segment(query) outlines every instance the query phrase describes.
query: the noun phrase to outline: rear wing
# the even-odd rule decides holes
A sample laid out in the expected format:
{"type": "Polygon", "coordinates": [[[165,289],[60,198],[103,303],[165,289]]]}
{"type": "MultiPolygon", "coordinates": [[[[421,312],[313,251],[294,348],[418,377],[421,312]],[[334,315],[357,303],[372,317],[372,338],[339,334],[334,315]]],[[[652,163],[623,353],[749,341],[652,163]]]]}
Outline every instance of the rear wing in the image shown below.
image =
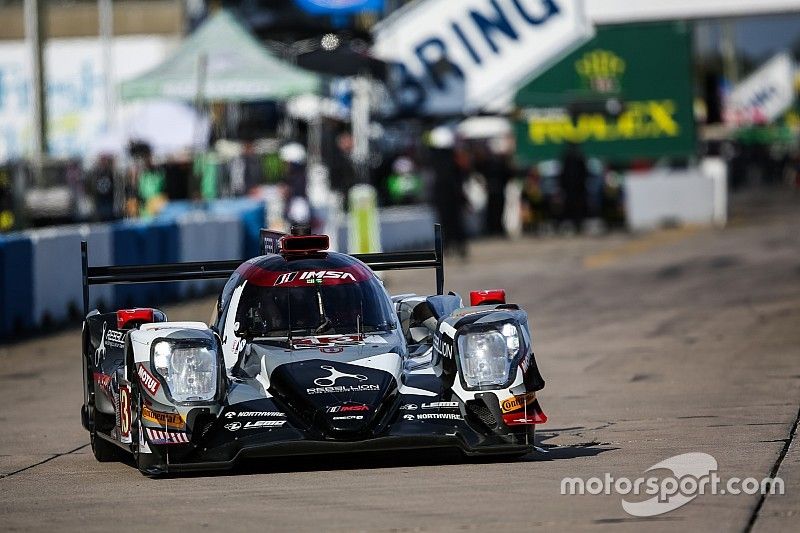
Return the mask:
{"type": "MultiPolygon", "coordinates": [[[[89,287],[94,285],[153,283],[196,280],[225,279],[231,276],[243,262],[238,260],[190,262],[169,264],[118,266],[89,266],[88,255],[88,243],[82,240],[81,247],[83,301],[84,318],[89,312],[89,287]]],[[[444,268],[442,231],[440,223],[434,226],[434,249],[430,250],[402,252],[363,254],[351,254],[357,259],[363,262],[374,271],[383,271],[413,269],[435,269],[437,294],[444,294],[444,268]]]]}

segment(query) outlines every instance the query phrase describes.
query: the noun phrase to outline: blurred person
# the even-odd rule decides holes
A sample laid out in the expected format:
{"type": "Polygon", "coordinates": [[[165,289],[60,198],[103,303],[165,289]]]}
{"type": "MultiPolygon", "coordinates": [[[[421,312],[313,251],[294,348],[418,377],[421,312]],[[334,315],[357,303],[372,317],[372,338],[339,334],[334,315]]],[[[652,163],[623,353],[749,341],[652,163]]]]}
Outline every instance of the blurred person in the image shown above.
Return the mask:
{"type": "Polygon", "coordinates": [[[586,159],[578,145],[574,143],[570,143],[564,153],[559,178],[559,185],[563,195],[564,219],[571,222],[576,232],[581,234],[586,216],[587,190],[587,182],[589,175],[586,159]]]}
{"type": "Polygon", "coordinates": [[[523,183],[521,194],[522,217],[523,229],[529,232],[538,232],[542,223],[545,219],[546,212],[545,207],[545,198],[540,175],[536,166],[532,166],[529,170],[523,183]]]}
{"type": "Polygon", "coordinates": [[[219,171],[219,158],[214,150],[209,152],[200,153],[195,156],[193,164],[193,173],[196,185],[193,185],[192,190],[199,198],[206,201],[215,199],[219,197],[219,184],[220,180],[219,171]]]}
{"type": "Polygon", "coordinates": [[[480,151],[480,156],[475,165],[475,169],[484,176],[487,187],[487,203],[485,215],[485,231],[487,235],[504,235],[503,215],[505,207],[505,194],[506,186],[512,177],[513,172],[509,158],[497,147],[491,146],[484,150],[480,151]]]}
{"type": "Polygon", "coordinates": [[[311,221],[311,208],[307,193],[307,170],[306,166],[307,158],[306,150],[301,144],[295,142],[284,145],[278,153],[285,166],[285,177],[282,184],[285,204],[284,217],[290,227],[295,224],[308,225],[311,221]]]}
{"type": "Polygon", "coordinates": [[[243,144],[241,153],[230,162],[230,171],[231,191],[234,196],[241,196],[264,183],[263,168],[261,159],[255,151],[254,143],[250,140],[246,140],[243,144]]]}
{"type": "Polygon", "coordinates": [[[422,181],[419,175],[415,171],[415,167],[414,162],[409,158],[404,156],[396,159],[392,166],[392,172],[387,181],[387,189],[389,200],[392,205],[412,205],[420,202],[422,195],[422,181]]]}
{"type": "Polygon", "coordinates": [[[449,128],[441,127],[433,130],[430,135],[431,155],[431,163],[435,176],[433,195],[434,202],[443,231],[444,245],[446,251],[454,251],[465,259],[468,254],[467,237],[464,216],[465,207],[468,203],[464,190],[465,165],[468,158],[467,153],[456,151],[455,140],[455,135],[449,128]]]}
{"type": "Polygon", "coordinates": [[[115,196],[115,178],[114,157],[109,154],[101,154],[93,167],[90,171],[88,178],[88,191],[93,200],[95,208],[95,220],[103,222],[113,220],[115,217],[114,200],[115,196]]]}
{"type": "Polygon", "coordinates": [[[163,207],[166,202],[165,192],[165,175],[164,171],[153,164],[152,157],[148,152],[145,158],[143,166],[138,176],[138,196],[141,201],[140,216],[146,218],[154,216],[163,207]]]}
{"type": "Polygon", "coordinates": [[[330,181],[332,189],[342,194],[346,199],[348,190],[356,183],[356,174],[352,154],[354,143],[351,132],[346,131],[339,134],[336,138],[336,146],[330,163],[331,171],[330,181]]]}

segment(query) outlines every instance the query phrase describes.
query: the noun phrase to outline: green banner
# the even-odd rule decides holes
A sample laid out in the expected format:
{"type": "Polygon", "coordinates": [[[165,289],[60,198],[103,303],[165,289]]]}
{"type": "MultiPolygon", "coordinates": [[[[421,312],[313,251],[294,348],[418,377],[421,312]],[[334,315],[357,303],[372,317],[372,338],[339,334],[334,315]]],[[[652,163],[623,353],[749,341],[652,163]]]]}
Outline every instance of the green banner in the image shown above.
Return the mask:
{"type": "Polygon", "coordinates": [[[633,24],[599,28],[595,37],[519,91],[515,100],[520,112],[515,125],[517,140],[517,154],[521,162],[528,163],[560,158],[567,144],[571,142],[580,144],[586,155],[617,162],[626,162],[634,159],[689,156],[695,152],[695,127],[693,113],[692,57],[691,27],[685,23],[669,22],[665,23],[633,24]]]}

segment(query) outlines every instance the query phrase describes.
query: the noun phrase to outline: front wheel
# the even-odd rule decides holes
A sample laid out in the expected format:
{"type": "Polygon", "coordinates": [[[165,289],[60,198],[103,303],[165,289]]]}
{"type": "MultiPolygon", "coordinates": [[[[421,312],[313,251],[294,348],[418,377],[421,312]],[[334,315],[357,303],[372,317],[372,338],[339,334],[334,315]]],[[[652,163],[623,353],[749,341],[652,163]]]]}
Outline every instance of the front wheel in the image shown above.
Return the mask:
{"type": "Polygon", "coordinates": [[[91,431],[90,438],[91,446],[94,456],[98,462],[114,462],[120,460],[120,451],[118,447],[98,436],[95,431],[91,431]]]}

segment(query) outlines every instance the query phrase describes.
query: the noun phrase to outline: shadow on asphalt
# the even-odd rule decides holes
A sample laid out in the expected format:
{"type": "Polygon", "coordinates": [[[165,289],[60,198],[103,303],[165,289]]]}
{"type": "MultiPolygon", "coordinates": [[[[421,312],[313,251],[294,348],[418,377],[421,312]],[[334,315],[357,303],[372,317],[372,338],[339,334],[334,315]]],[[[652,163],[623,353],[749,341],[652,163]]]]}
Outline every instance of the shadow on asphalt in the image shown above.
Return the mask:
{"type": "MultiPolygon", "coordinates": [[[[555,432],[536,432],[536,451],[522,456],[516,455],[505,455],[466,457],[457,449],[439,449],[321,455],[255,459],[246,459],[230,470],[202,472],[192,472],[168,474],[159,478],[194,478],[259,475],[275,473],[311,472],[423,467],[428,466],[527,463],[571,459],[582,457],[592,457],[617,448],[599,442],[591,442],[565,446],[548,445],[546,441],[557,436],[555,432]]],[[[134,469],[133,461],[123,461],[134,469]]]]}

